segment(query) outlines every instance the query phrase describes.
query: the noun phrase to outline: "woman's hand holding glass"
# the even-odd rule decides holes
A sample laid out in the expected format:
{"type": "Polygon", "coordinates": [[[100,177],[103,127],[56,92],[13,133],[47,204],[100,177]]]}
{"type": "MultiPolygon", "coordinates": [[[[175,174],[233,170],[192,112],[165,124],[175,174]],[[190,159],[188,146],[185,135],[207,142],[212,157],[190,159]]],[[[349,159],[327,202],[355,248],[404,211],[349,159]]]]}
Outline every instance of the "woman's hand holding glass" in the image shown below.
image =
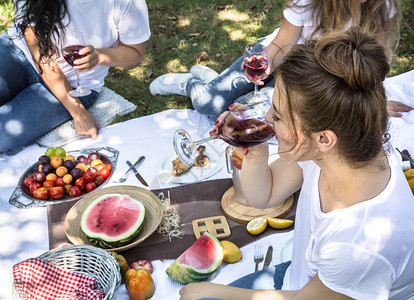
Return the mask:
{"type": "Polygon", "coordinates": [[[88,71],[92,69],[99,64],[99,54],[97,50],[91,45],[87,45],[79,51],[80,58],[74,60],[74,68],[79,71],[82,72],[88,71]]]}

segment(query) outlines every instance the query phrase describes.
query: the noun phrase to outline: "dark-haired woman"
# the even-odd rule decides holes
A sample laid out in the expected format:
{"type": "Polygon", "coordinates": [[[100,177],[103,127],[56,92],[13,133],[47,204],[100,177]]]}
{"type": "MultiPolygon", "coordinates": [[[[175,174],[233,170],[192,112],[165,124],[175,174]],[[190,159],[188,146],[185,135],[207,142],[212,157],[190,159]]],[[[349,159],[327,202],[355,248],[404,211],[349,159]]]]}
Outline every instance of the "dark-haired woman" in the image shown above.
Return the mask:
{"type": "MultiPolygon", "coordinates": [[[[205,298],[234,299],[331,299],[414,299],[414,224],[412,216],[414,209],[414,198],[391,145],[387,144],[387,126],[388,118],[383,81],[389,70],[384,50],[373,38],[362,33],[356,28],[344,33],[331,33],[318,40],[295,46],[282,62],[276,72],[276,83],[272,105],[266,117],[273,125],[279,145],[279,159],[268,166],[268,147],[266,143],[244,150],[245,155],[242,168],[242,189],[248,204],[260,208],[271,207],[282,201],[301,188],[296,214],[292,261],[284,275],[282,290],[256,290],[230,286],[214,285],[210,283],[189,284],[181,290],[181,300],[205,298]]],[[[222,123],[223,115],[219,118],[218,127],[222,123]]]]}
{"type": "Polygon", "coordinates": [[[94,120],[87,110],[95,101],[104,83],[109,67],[135,65],[142,59],[146,49],[146,42],[150,36],[147,6],[144,0],[113,0],[96,2],[91,0],[50,0],[46,1],[30,0],[15,0],[16,17],[14,26],[0,36],[0,152],[15,149],[32,141],[57,126],[73,118],[77,133],[91,136],[95,140],[98,129],[94,120]],[[59,39],[66,34],[81,34],[88,45],[79,52],[85,57],[76,60],[74,69],[61,57],[59,39]],[[68,92],[77,87],[77,82],[75,68],[80,71],[80,80],[82,87],[93,91],[91,95],[77,98],[69,96],[68,92]]]}

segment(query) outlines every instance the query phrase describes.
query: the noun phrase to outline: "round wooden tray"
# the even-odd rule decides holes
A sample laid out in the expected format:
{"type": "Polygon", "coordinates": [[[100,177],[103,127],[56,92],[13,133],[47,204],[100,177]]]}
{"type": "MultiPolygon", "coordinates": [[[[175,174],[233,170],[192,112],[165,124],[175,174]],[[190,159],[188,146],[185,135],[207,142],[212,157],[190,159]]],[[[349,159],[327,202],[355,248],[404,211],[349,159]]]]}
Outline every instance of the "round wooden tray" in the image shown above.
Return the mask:
{"type": "Polygon", "coordinates": [[[223,194],[221,202],[222,208],[225,215],[229,218],[234,221],[242,224],[246,224],[253,219],[259,217],[269,217],[282,218],[288,214],[291,209],[293,205],[294,199],[293,194],[280,204],[270,208],[264,209],[259,209],[245,205],[235,201],[234,194],[234,187],[231,187],[223,194]]]}
{"type": "Polygon", "coordinates": [[[93,245],[86,237],[81,230],[80,223],[83,213],[88,205],[94,200],[101,195],[114,193],[128,195],[133,198],[142,202],[145,208],[145,216],[142,228],[135,240],[128,244],[121,247],[108,249],[112,251],[121,251],[129,249],[136,246],[150,236],[157,228],[161,222],[163,213],[161,204],[157,196],[149,190],[133,186],[120,185],[105,188],[92,192],[77,202],[69,211],[66,216],[64,226],[66,235],[71,242],[76,245],[85,244],[93,245]]]}

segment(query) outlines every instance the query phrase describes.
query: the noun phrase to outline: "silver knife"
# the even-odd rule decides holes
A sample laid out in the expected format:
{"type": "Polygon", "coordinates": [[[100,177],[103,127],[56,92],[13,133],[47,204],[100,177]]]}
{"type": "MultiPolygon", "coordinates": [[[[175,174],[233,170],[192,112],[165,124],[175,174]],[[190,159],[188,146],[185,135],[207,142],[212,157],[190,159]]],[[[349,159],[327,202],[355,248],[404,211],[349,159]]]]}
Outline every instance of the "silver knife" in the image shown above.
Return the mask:
{"type": "Polygon", "coordinates": [[[130,168],[134,171],[135,175],[137,178],[143,185],[148,187],[148,184],[147,183],[143,178],[132,164],[131,162],[127,160],[126,162],[130,168]]]}
{"type": "Polygon", "coordinates": [[[264,263],[263,268],[264,269],[265,269],[269,266],[272,259],[273,246],[272,248],[272,246],[268,246],[270,247],[268,248],[264,263]]]}

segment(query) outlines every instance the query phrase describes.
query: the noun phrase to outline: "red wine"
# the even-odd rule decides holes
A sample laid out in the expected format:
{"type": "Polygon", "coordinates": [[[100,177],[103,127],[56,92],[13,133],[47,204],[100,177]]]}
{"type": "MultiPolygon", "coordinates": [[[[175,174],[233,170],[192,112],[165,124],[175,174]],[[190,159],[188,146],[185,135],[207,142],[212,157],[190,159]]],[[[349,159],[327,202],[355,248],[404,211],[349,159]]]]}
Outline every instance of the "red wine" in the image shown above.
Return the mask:
{"type": "Polygon", "coordinates": [[[80,45],[70,45],[72,46],[68,46],[63,49],[63,55],[65,60],[72,66],[74,66],[74,60],[86,56],[84,55],[79,55],[79,51],[86,46],[80,45]]]}
{"type": "Polygon", "coordinates": [[[240,119],[235,118],[231,119],[226,119],[225,124],[221,127],[220,138],[229,144],[236,147],[249,147],[257,145],[264,142],[273,137],[274,133],[272,126],[261,121],[257,119],[240,119]]]}
{"type": "Polygon", "coordinates": [[[266,70],[268,67],[268,60],[264,57],[260,55],[256,55],[258,56],[253,56],[245,58],[244,63],[246,72],[252,77],[256,80],[258,80],[266,70]]]}

